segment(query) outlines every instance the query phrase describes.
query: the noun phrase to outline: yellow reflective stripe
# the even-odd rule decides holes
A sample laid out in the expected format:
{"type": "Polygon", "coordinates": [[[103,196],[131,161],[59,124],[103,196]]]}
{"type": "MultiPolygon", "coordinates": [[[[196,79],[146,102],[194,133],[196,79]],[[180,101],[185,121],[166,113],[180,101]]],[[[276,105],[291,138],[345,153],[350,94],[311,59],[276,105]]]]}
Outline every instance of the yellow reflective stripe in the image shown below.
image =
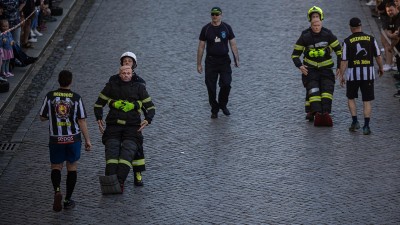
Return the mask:
{"type": "Polygon", "coordinates": [[[321,96],[311,96],[309,99],[309,101],[310,103],[315,102],[320,102],[321,100],[321,96]]]}
{"type": "Polygon", "coordinates": [[[333,100],[333,95],[329,93],[322,93],[321,96],[321,98],[327,98],[333,100]]]}
{"type": "Polygon", "coordinates": [[[118,160],[116,159],[110,159],[106,161],[106,164],[118,164],[118,160]]]}
{"type": "Polygon", "coordinates": [[[122,159],[119,159],[119,164],[124,164],[130,167],[131,169],[132,167],[132,166],[130,162],[126,160],[122,159]]]}
{"type": "Polygon", "coordinates": [[[305,106],[310,106],[310,102],[308,101],[306,101],[305,104],[305,106]]]}
{"type": "Polygon", "coordinates": [[[294,58],[299,58],[301,56],[297,55],[293,55],[291,56],[292,60],[294,58]]]}
{"type": "Polygon", "coordinates": [[[155,106],[153,106],[151,107],[145,109],[147,110],[155,109],[155,106]]]}
{"type": "Polygon", "coordinates": [[[144,103],[152,102],[151,101],[151,97],[149,97],[147,98],[141,101],[144,103]]]}
{"type": "Polygon", "coordinates": [[[145,165],[145,159],[139,159],[137,160],[133,160],[132,162],[132,166],[140,166],[145,165]]]}
{"type": "Polygon", "coordinates": [[[294,50],[296,50],[302,51],[306,48],[303,46],[299,45],[295,45],[294,48],[294,50]]]}
{"type": "Polygon", "coordinates": [[[328,66],[333,64],[333,60],[331,59],[321,62],[318,62],[320,63],[311,60],[307,58],[304,58],[304,62],[306,62],[311,65],[318,68],[321,67],[328,66]]]}
{"type": "Polygon", "coordinates": [[[100,98],[104,100],[108,101],[110,98],[101,93],[99,94],[99,98],[100,98]]]}
{"type": "Polygon", "coordinates": [[[95,103],[94,107],[98,107],[102,108],[104,106],[96,104],[95,103]]]}
{"type": "Polygon", "coordinates": [[[339,41],[337,40],[335,41],[328,46],[331,46],[333,48],[338,47],[336,46],[340,45],[339,41]]]}
{"type": "Polygon", "coordinates": [[[125,125],[127,123],[125,122],[127,121],[118,119],[117,122],[117,124],[125,125]]]}

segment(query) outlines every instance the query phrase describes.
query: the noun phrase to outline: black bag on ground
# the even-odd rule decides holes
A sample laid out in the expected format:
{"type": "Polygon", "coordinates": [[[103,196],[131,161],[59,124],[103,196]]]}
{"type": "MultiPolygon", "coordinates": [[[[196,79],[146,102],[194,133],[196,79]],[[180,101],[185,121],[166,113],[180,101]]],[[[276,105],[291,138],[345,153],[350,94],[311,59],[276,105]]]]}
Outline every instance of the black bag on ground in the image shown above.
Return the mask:
{"type": "Polygon", "coordinates": [[[63,8],[55,6],[54,6],[50,9],[51,11],[51,16],[61,16],[63,13],[63,8]]]}
{"type": "Polygon", "coordinates": [[[9,83],[8,81],[4,81],[0,80],[0,93],[4,93],[9,91],[9,83]]]}

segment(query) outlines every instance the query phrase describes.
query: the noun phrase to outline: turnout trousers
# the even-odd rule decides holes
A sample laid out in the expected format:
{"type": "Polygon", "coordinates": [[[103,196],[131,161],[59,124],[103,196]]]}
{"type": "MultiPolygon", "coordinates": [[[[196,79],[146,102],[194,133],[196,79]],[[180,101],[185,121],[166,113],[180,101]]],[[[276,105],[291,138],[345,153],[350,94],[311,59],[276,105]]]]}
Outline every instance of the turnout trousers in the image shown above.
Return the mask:
{"type": "Polygon", "coordinates": [[[331,68],[324,69],[320,69],[308,68],[308,74],[306,77],[307,82],[306,82],[309,101],[312,112],[331,113],[331,109],[335,82],[335,76],[331,68]]]}
{"type": "Polygon", "coordinates": [[[226,108],[229,99],[229,95],[231,88],[232,76],[231,61],[229,55],[225,56],[221,56],[217,57],[213,56],[206,56],[205,63],[205,82],[208,91],[209,103],[211,107],[211,113],[217,113],[221,109],[226,108]],[[218,82],[220,89],[218,96],[218,102],[217,99],[217,82],[218,82]]]}
{"type": "Polygon", "coordinates": [[[106,129],[102,137],[103,144],[105,145],[105,152],[106,164],[105,175],[109,176],[110,175],[117,174],[118,179],[120,183],[124,183],[127,177],[132,166],[133,161],[138,153],[142,142],[143,144],[143,137],[141,133],[136,131],[139,129],[139,126],[110,125],[107,125],[106,129]]]}

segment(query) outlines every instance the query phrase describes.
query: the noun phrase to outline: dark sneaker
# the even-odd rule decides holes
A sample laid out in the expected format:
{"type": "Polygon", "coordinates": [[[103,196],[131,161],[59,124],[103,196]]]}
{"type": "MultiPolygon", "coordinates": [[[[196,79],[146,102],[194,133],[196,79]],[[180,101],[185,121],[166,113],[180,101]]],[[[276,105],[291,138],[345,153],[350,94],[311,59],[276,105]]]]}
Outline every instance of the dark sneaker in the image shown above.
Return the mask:
{"type": "Polygon", "coordinates": [[[306,121],[307,120],[310,122],[314,121],[314,116],[312,112],[308,112],[306,115],[305,119],[306,117],[306,121]]]}
{"type": "Polygon", "coordinates": [[[393,97],[400,98],[400,93],[395,93],[393,96],[393,97]]]}
{"type": "Polygon", "coordinates": [[[75,207],[75,202],[71,199],[67,200],[64,200],[63,206],[64,204],[64,209],[71,209],[75,207]]]}
{"type": "Polygon", "coordinates": [[[314,126],[323,126],[323,115],[322,117],[321,113],[317,112],[316,114],[315,112],[314,122],[314,126]]]}
{"type": "Polygon", "coordinates": [[[141,172],[135,172],[134,175],[134,185],[137,186],[143,186],[142,175],[141,177],[141,172]]]}
{"type": "Polygon", "coordinates": [[[230,115],[230,111],[225,107],[226,108],[222,108],[222,111],[224,115],[229,116],[230,115]]]}
{"type": "Polygon", "coordinates": [[[53,210],[57,212],[60,212],[62,209],[62,196],[61,192],[56,192],[54,195],[53,210]]]}
{"type": "Polygon", "coordinates": [[[327,112],[326,111],[323,115],[323,125],[326,126],[331,127],[333,126],[333,122],[331,117],[329,113],[327,112]]]}
{"type": "Polygon", "coordinates": [[[212,119],[214,119],[218,118],[218,113],[212,113],[211,116],[212,119]]]}
{"type": "Polygon", "coordinates": [[[360,129],[360,125],[358,121],[354,123],[354,121],[349,128],[349,131],[354,132],[359,129],[360,129]]]}
{"type": "Polygon", "coordinates": [[[364,135],[368,135],[371,134],[371,131],[369,127],[368,126],[364,126],[363,129],[363,133],[364,135]]]}

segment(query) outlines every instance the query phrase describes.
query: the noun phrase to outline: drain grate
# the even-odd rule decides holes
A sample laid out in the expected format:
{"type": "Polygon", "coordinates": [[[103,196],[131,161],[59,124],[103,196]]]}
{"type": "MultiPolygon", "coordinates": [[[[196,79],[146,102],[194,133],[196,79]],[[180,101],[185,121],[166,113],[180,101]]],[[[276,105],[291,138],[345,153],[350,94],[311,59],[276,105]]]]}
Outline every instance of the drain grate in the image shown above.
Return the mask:
{"type": "Polygon", "coordinates": [[[0,141],[0,152],[14,152],[16,150],[17,146],[17,144],[15,143],[1,143],[0,141]]]}

